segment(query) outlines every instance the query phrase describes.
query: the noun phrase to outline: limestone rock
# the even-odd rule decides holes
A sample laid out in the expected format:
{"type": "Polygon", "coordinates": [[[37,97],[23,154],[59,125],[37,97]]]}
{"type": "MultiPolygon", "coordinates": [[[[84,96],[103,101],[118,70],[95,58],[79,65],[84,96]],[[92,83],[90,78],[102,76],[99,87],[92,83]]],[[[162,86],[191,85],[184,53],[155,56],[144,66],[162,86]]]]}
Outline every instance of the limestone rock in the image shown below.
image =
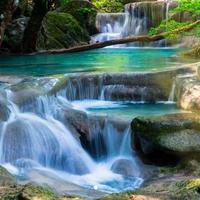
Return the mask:
{"type": "Polygon", "coordinates": [[[180,76],[176,78],[175,91],[177,102],[178,106],[186,110],[197,111],[199,111],[200,109],[200,82],[196,76],[180,76]]]}
{"type": "MultiPolygon", "coordinates": [[[[167,155],[172,155],[171,156],[171,160],[173,160],[173,156],[177,156],[181,158],[190,155],[199,155],[200,151],[200,116],[195,114],[189,113],[182,113],[178,114],[173,114],[161,116],[153,117],[141,117],[135,118],[132,122],[132,130],[133,132],[132,137],[133,145],[142,155],[152,158],[156,155],[161,157],[156,157],[158,161],[167,160],[167,155]]],[[[169,157],[168,157],[170,162],[170,156],[169,157]]]]}

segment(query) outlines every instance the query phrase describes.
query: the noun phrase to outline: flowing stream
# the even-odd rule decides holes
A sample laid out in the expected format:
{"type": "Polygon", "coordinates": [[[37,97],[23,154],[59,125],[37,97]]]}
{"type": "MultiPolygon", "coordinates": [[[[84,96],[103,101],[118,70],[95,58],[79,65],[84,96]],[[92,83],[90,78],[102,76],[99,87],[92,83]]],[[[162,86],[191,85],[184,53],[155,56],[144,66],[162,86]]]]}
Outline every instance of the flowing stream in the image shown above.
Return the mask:
{"type": "MultiPolygon", "coordinates": [[[[125,102],[118,99],[115,102],[109,95],[105,95],[105,88],[102,84],[102,78],[97,81],[95,77],[89,77],[90,84],[85,80],[85,76],[76,83],[77,79],[72,76],[63,89],[59,90],[55,95],[40,95],[35,97],[31,97],[31,92],[26,91],[25,100],[22,95],[18,94],[17,86],[6,86],[7,107],[9,115],[8,119],[0,123],[0,164],[4,166],[22,182],[27,182],[31,181],[43,185],[48,185],[53,188],[58,192],[76,195],[79,194],[87,198],[94,198],[94,195],[100,196],[102,192],[107,193],[117,192],[131,190],[140,187],[144,180],[144,172],[143,165],[132,148],[131,145],[131,133],[130,124],[132,117],[141,114],[146,109],[137,107],[144,104],[149,114],[171,113],[179,111],[171,104],[165,104],[165,102],[157,102],[158,107],[141,101],[142,97],[134,100],[125,102]],[[116,117],[110,116],[109,112],[116,113],[116,117]],[[88,194],[85,189],[90,191],[95,190],[95,192],[88,194]],[[129,113],[129,117],[125,115],[127,109],[129,113]],[[18,102],[17,94],[22,100],[18,102]]],[[[44,82],[45,78],[36,79],[20,84],[27,84],[29,83],[37,85],[44,82]]],[[[54,80],[50,79],[45,88],[54,86],[54,80]]],[[[114,88],[107,88],[112,92],[114,88]]]]}
{"type": "MultiPolygon", "coordinates": [[[[93,158],[82,146],[79,139],[75,135],[68,127],[67,124],[62,122],[62,113],[58,113],[60,108],[66,106],[74,107],[62,96],[62,92],[55,97],[39,97],[35,100],[38,106],[33,112],[23,105],[21,108],[11,101],[13,95],[11,91],[7,91],[8,100],[8,104],[10,115],[7,121],[1,123],[0,136],[0,163],[8,169],[12,173],[19,177],[19,179],[29,179],[31,173],[35,170],[43,173],[47,171],[49,175],[56,174],[53,178],[60,177],[63,181],[70,182],[88,188],[98,190],[104,192],[115,192],[139,187],[144,180],[140,177],[140,172],[137,159],[134,155],[134,153],[130,146],[130,131],[128,127],[120,133],[113,125],[107,122],[104,129],[98,131],[102,134],[106,152],[102,158],[97,159],[98,151],[102,151],[102,147],[98,139],[98,134],[93,135],[96,145],[92,150],[96,153],[97,158],[93,158]],[[118,162],[127,162],[132,170],[130,177],[122,172],[116,173],[118,166],[118,162]]],[[[91,130],[94,134],[96,130],[91,130]]]]}

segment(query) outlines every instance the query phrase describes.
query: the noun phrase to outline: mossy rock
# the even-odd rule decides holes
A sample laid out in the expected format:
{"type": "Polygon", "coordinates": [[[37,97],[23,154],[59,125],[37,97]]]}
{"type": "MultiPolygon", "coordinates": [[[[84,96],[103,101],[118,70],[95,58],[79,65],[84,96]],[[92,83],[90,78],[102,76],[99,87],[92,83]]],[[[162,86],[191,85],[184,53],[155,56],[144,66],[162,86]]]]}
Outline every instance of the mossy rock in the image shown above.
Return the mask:
{"type": "Polygon", "coordinates": [[[82,200],[82,198],[81,197],[69,196],[66,195],[64,196],[57,194],[49,188],[47,188],[35,185],[29,184],[30,185],[26,185],[19,195],[19,199],[26,200],[82,200]]]}
{"type": "Polygon", "coordinates": [[[0,166],[0,187],[7,186],[12,186],[16,184],[16,180],[15,177],[14,177],[4,168],[0,166]]]}
{"type": "Polygon", "coordinates": [[[49,189],[44,188],[39,186],[33,185],[27,185],[20,194],[19,197],[20,199],[27,200],[41,199],[42,200],[54,200],[58,199],[58,196],[53,192],[49,189]]]}
{"type": "Polygon", "coordinates": [[[67,48],[87,43],[89,42],[90,38],[88,34],[79,24],[75,18],[71,15],[67,13],[64,13],[53,11],[52,12],[48,12],[46,16],[43,21],[41,30],[38,37],[37,44],[37,48],[38,50],[45,49],[54,49],[67,48]]]}
{"type": "Polygon", "coordinates": [[[116,193],[109,195],[107,195],[103,197],[98,199],[99,200],[127,200],[131,199],[131,196],[135,193],[133,192],[124,192],[120,193],[116,193]]]}
{"type": "Polygon", "coordinates": [[[198,156],[200,152],[200,116],[195,114],[189,113],[180,113],[178,114],[173,114],[161,116],[153,117],[141,117],[135,118],[132,122],[132,130],[133,132],[132,137],[133,145],[143,156],[153,160],[157,162],[172,162],[178,160],[178,158],[192,158],[198,156]]]}
{"type": "Polygon", "coordinates": [[[57,194],[49,188],[46,188],[39,186],[31,184],[30,184],[22,186],[22,185],[11,186],[1,187],[0,188],[0,199],[3,200],[82,200],[82,198],[81,197],[67,196],[68,195],[64,196],[60,195],[57,194]]]}
{"type": "Polygon", "coordinates": [[[96,16],[97,12],[96,8],[91,2],[83,0],[68,0],[61,8],[61,12],[65,12],[71,14],[79,23],[83,28],[87,30],[90,35],[94,34],[97,32],[95,24],[96,22],[96,16]]]}

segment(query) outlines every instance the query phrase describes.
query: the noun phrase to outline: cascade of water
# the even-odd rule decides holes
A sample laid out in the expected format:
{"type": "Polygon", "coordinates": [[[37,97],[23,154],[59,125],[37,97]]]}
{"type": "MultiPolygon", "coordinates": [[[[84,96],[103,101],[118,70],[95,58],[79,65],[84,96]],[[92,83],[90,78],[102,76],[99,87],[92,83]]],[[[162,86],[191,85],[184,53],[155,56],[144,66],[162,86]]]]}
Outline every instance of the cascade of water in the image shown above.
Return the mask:
{"type": "Polygon", "coordinates": [[[171,91],[169,95],[168,102],[170,102],[174,103],[175,101],[175,96],[176,86],[176,82],[177,81],[173,80],[171,91]]]}
{"type": "MultiPolygon", "coordinates": [[[[138,187],[142,182],[142,178],[137,178],[139,171],[134,157],[132,157],[132,152],[125,148],[130,141],[130,132],[126,130],[120,132],[115,126],[106,121],[102,127],[101,121],[98,121],[90,124],[90,133],[96,142],[95,151],[98,152],[100,157],[103,145],[99,144],[99,140],[98,136],[101,136],[103,142],[106,148],[106,158],[100,163],[93,160],[81,145],[79,139],[72,134],[67,127],[67,124],[63,124],[60,115],[60,108],[64,107],[72,109],[74,107],[65,98],[66,94],[66,90],[62,90],[54,96],[42,96],[36,97],[18,107],[13,101],[13,96],[12,92],[8,91],[10,115],[8,120],[0,124],[0,164],[3,165],[14,174],[31,178],[31,173],[35,170],[46,174],[47,177],[48,172],[62,178],[62,180],[69,180],[74,183],[84,186],[91,187],[98,184],[97,188],[103,191],[113,192],[117,192],[118,188],[122,191],[124,186],[116,188],[109,185],[114,181],[124,181],[124,177],[118,174],[124,174],[112,171],[119,168],[116,162],[122,156],[131,161],[131,168],[134,172],[130,176],[135,177],[130,187],[138,187]],[[115,162],[115,167],[112,169],[113,162],[115,162]],[[98,173],[103,170],[105,173],[98,173]]],[[[91,97],[90,91],[86,94],[91,97]]]]}
{"type": "Polygon", "coordinates": [[[114,75],[111,77],[104,75],[98,75],[80,76],[77,78],[71,78],[67,83],[62,95],[68,99],[69,101],[90,99],[116,101],[125,101],[146,102],[167,101],[169,97],[164,94],[163,90],[158,87],[160,86],[153,86],[150,80],[142,80],[139,75],[133,76],[131,79],[131,76],[124,76],[123,73],[119,79],[119,83],[115,80],[119,77],[114,75]]]}
{"type": "MultiPolygon", "coordinates": [[[[163,19],[168,19],[171,2],[170,0],[165,1],[149,2],[144,2],[130,3],[125,5],[125,13],[121,13],[117,14],[118,13],[104,14],[98,14],[96,20],[97,27],[100,33],[92,37],[91,41],[92,43],[101,42],[113,39],[117,39],[127,37],[131,35],[142,35],[147,34],[151,27],[155,27],[159,25],[163,19]]],[[[165,41],[161,41],[148,44],[139,42],[132,44],[128,44],[128,46],[161,46],[165,45],[165,41]]]]}
{"type": "Polygon", "coordinates": [[[45,113],[45,118],[38,117],[38,116],[32,113],[21,113],[17,107],[17,106],[12,103],[10,107],[11,111],[11,115],[7,122],[4,122],[1,130],[0,141],[0,163],[16,163],[20,160],[32,160],[42,165],[42,166],[54,168],[67,171],[71,173],[82,174],[90,172],[94,165],[93,161],[82,148],[80,144],[72,135],[63,124],[52,117],[49,113],[45,113]]]}
{"type": "Polygon", "coordinates": [[[125,18],[125,13],[100,13],[97,15],[96,22],[96,26],[100,33],[91,37],[91,43],[101,42],[114,39],[119,39],[124,24],[125,18]]]}
{"type": "MultiPolygon", "coordinates": [[[[127,138],[127,134],[130,135],[130,132],[127,131],[128,127],[119,128],[114,124],[107,119],[102,123],[102,122],[98,120],[94,122],[94,120],[92,125],[91,123],[90,132],[90,139],[92,142],[92,151],[96,152],[95,155],[98,160],[103,158],[105,160],[113,159],[115,157],[125,152],[123,148],[124,143],[129,143],[130,141],[128,136],[127,138]],[[104,147],[102,150],[102,146],[104,147]]],[[[127,152],[129,152],[127,156],[131,156],[132,152],[129,148],[129,151],[127,146],[127,152]]]]}
{"type": "Polygon", "coordinates": [[[74,100],[93,99],[98,99],[102,86],[102,78],[98,77],[91,77],[85,78],[83,77],[72,79],[69,80],[66,87],[66,95],[67,99],[71,101],[74,100]]]}

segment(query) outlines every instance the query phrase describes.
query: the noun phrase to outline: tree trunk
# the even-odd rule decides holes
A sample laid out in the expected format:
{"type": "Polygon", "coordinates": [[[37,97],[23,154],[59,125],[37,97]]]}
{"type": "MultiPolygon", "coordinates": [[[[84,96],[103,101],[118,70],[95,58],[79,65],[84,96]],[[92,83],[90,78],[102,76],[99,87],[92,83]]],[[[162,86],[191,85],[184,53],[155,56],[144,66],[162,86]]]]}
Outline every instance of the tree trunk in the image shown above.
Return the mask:
{"type": "Polygon", "coordinates": [[[1,3],[2,14],[1,12],[0,14],[2,17],[2,19],[0,19],[0,49],[3,41],[5,31],[8,25],[11,23],[12,19],[13,9],[14,11],[13,5],[11,0],[3,0],[1,3]]]}
{"type": "Polygon", "coordinates": [[[37,53],[41,53],[40,54],[46,53],[50,53],[54,54],[59,53],[68,53],[85,51],[95,49],[101,48],[113,45],[130,43],[131,42],[151,42],[158,41],[164,39],[168,36],[172,34],[180,34],[184,32],[189,31],[193,29],[198,25],[200,24],[200,20],[197,20],[197,21],[190,24],[177,29],[175,29],[169,32],[165,32],[154,36],[150,36],[146,35],[142,36],[132,36],[125,38],[121,39],[111,40],[103,42],[99,42],[99,43],[85,45],[79,46],[74,47],[66,49],[53,50],[41,51],[37,53]]]}
{"type": "Polygon", "coordinates": [[[30,53],[36,51],[36,44],[38,35],[43,19],[48,11],[49,8],[47,3],[46,2],[47,0],[46,1],[38,0],[34,0],[34,5],[32,13],[26,29],[25,30],[23,40],[23,47],[22,47],[23,52],[30,53]]]}

